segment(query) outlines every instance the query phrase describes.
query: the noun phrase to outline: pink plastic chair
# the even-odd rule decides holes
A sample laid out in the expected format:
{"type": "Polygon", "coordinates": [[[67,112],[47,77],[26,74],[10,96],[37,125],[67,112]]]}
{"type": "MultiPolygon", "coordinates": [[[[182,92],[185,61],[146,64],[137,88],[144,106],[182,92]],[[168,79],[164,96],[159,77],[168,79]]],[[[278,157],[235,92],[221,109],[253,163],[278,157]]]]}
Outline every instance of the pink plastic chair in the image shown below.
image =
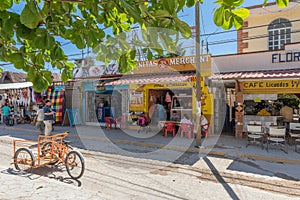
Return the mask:
{"type": "Polygon", "coordinates": [[[194,126],[191,124],[182,123],[180,124],[181,132],[181,138],[183,138],[185,133],[188,135],[188,139],[191,139],[189,138],[194,137],[194,133],[193,129],[194,131],[194,126]]]}

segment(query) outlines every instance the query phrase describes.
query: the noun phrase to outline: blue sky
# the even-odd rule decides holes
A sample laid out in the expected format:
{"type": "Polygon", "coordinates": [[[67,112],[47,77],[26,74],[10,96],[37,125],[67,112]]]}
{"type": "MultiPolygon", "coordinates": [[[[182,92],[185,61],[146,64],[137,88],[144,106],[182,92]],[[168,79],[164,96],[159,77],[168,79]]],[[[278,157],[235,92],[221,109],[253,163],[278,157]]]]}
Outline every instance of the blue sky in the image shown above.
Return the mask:
{"type": "MultiPolygon", "coordinates": [[[[200,18],[201,36],[202,34],[201,40],[208,42],[208,46],[209,52],[213,55],[220,55],[236,53],[237,49],[237,45],[236,42],[232,42],[220,44],[213,45],[212,43],[220,42],[231,39],[235,40],[237,35],[235,31],[230,31],[226,33],[222,28],[216,26],[213,21],[213,15],[214,11],[217,7],[213,0],[205,0],[203,5],[201,3],[200,10],[200,18]]],[[[80,50],[78,49],[67,41],[60,41],[63,45],[66,55],[69,55],[70,60],[78,59],[82,58],[82,52],[85,56],[89,49],[80,50]]],[[[191,26],[195,26],[195,8],[188,8],[183,10],[179,15],[181,19],[187,22],[191,26]]],[[[191,39],[184,41],[184,46],[189,54],[193,54],[195,52],[194,47],[195,41],[194,43],[195,38],[191,38],[191,39]]],[[[248,6],[255,5],[263,3],[264,0],[245,0],[243,6],[248,6]]],[[[4,71],[19,71],[11,65],[7,65],[2,67],[4,71]]],[[[50,65],[45,67],[54,72],[59,72],[58,70],[52,69],[50,65]]],[[[12,9],[16,11],[20,10],[20,7],[16,7],[12,9]]],[[[207,53],[205,48],[203,53],[207,53]]],[[[274,0],[268,1],[270,2],[274,0]]]]}

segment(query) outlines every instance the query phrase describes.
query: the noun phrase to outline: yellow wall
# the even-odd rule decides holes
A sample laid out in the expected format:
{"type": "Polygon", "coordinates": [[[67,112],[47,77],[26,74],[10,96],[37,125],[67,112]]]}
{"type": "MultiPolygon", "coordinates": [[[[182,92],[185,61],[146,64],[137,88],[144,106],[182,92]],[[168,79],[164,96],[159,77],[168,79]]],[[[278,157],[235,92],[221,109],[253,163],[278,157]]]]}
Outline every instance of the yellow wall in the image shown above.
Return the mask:
{"type": "MultiPolygon", "coordinates": [[[[284,9],[276,8],[278,10],[276,11],[273,9],[266,7],[264,9],[260,8],[260,9],[263,14],[257,14],[257,10],[250,9],[250,16],[245,20],[249,22],[248,23],[249,30],[248,28],[244,28],[243,32],[248,32],[248,38],[255,37],[266,36],[260,39],[256,39],[244,40],[245,43],[248,43],[248,48],[243,49],[243,52],[248,52],[261,51],[268,50],[268,26],[263,26],[264,25],[268,25],[276,19],[280,18],[284,18],[289,20],[292,24],[291,31],[299,31],[300,27],[300,21],[292,22],[292,21],[300,19],[300,7],[299,3],[295,4],[290,3],[289,7],[284,9]],[[256,28],[250,28],[252,27],[256,27],[261,25],[263,27],[256,28]]],[[[300,32],[296,33],[291,33],[291,43],[300,42],[300,32]]]]}
{"type": "MultiPolygon", "coordinates": [[[[191,88],[191,90],[193,86],[193,92],[196,87],[196,78],[192,77],[190,81],[192,82],[185,81],[187,82],[162,83],[154,84],[146,84],[142,86],[135,84],[131,84],[130,87],[130,92],[133,91],[143,92],[143,101],[142,103],[138,105],[134,105],[130,104],[130,110],[133,111],[138,111],[147,113],[148,109],[149,89],[166,89],[177,88],[175,89],[184,88],[191,88]]],[[[203,114],[212,115],[213,113],[213,94],[210,94],[207,86],[205,86],[203,77],[202,79],[201,77],[201,82],[202,92],[204,97],[202,106],[202,110],[203,114]]],[[[192,97],[193,109],[193,114],[196,114],[196,96],[194,92],[192,93],[192,97]]]]}

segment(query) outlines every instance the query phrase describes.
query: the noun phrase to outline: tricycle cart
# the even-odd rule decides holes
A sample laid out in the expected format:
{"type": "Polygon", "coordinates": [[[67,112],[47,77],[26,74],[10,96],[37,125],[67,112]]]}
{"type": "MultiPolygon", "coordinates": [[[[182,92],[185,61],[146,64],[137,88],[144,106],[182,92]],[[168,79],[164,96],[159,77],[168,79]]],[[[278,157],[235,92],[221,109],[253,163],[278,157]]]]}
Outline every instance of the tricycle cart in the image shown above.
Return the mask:
{"type": "Polygon", "coordinates": [[[59,162],[66,166],[67,172],[71,178],[75,179],[79,179],[83,175],[85,166],[84,158],[80,152],[72,148],[69,144],[71,142],[63,140],[68,136],[68,132],[63,132],[65,133],[61,133],[49,136],[39,135],[38,137],[38,141],[24,140],[13,140],[14,152],[13,163],[16,169],[20,171],[28,171],[34,168],[38,168],[47,165],[51,165],[55,164],[59,162]]]}

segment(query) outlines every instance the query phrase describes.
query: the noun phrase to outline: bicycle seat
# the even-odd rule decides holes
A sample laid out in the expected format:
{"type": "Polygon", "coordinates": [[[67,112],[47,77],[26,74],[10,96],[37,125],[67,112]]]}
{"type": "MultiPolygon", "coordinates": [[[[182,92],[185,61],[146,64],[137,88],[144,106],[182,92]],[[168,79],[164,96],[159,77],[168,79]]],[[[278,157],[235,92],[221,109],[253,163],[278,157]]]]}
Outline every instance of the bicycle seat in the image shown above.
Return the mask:
{"type": "Polygon", "coordinates": [[[66,145],[70,144],[71,142],[72,141],[64,140],[63,139],[63,144],[66,145]]]}

